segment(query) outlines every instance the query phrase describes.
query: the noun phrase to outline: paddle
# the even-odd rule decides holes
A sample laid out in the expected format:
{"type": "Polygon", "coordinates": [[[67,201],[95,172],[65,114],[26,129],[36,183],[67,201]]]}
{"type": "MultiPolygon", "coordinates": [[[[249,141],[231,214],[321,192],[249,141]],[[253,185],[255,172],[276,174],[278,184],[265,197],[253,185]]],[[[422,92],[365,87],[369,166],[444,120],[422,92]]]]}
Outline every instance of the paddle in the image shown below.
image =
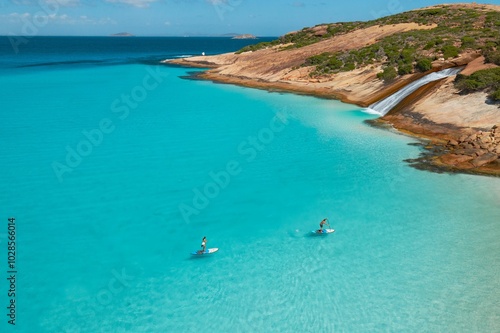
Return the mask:
{"type": "Polygon", "coordinates": [[[327,220],[326,218],[329,229],[332,229],[330,224],[329,223],[328,217],[327,220]]]}

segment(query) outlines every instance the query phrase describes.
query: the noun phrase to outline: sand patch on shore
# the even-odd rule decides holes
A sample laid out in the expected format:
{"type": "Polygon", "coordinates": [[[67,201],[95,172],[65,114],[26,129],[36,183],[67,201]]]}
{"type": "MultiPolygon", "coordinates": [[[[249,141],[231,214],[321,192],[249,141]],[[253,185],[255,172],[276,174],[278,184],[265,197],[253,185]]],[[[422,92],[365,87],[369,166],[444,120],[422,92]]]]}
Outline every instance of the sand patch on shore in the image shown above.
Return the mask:
{"type": "Polygon", "coordinates": [[[426,118],[434,123],[441,124],[450,123],[456,126],[463,127],[490,128],[500,122],[500,110],[499,105],[488,103],[487,92],[480,92],[464,95],[460,95],[458,90],[454,87],[453,83],[454,77],[448,78],[431,93],[417,101],[409,110],[421,114],[426,118]]]}

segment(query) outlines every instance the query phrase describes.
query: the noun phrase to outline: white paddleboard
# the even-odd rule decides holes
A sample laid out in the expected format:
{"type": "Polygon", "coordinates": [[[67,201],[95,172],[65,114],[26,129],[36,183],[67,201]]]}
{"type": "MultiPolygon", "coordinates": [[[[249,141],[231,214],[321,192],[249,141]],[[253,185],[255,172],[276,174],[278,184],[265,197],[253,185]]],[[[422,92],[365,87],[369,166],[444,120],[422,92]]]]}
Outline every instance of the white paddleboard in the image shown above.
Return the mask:
{"type": "Polygon", "coordinates": [[[210,249],[206,249],[203,253],[200,249],[200,251],[196,251],[191,253],[193,255],[205,255],[212,254],[218,251],[220,249],[218,248],[208,248],[210,249]]]}
{"type": "Polygon", "coordinates": [[[310,231],[314,234],[320,235],[327,234],[335,232],[335,230],[333,229],[323,229],[321,233],[319,230],[320,229],[316,230],[310,231]]]}

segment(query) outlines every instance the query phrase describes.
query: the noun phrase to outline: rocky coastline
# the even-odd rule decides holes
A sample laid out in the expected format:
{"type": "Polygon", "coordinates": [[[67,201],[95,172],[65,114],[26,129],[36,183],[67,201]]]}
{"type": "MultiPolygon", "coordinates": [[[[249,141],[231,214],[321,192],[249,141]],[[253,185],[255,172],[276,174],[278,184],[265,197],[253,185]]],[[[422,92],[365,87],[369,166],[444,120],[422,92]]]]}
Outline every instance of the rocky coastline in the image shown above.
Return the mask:
{"type": "MultiPolygon", "coordinates": [[[[500,125],[495,125],[489,130],[476,130],[471,128],[459,130],[452,127],[447,131],[440,127],[440,136],[419,135],[405,130],[399,131],[405,134],[419,138],[421,142],[417,145],[423,150],[418,158],[404,160],[417,169],[438,172],[466,173],[469,174],[495,176],[500,178],[500,125]],[[451,137],[447,141],[443,137],[451,137]]],[[[374,126],[384,128],[393,128],[393,125],[383,120],[377,120],[368,123],[374,126]]],[[[429,124],[431,129],[433,124],[429,124]]]]}

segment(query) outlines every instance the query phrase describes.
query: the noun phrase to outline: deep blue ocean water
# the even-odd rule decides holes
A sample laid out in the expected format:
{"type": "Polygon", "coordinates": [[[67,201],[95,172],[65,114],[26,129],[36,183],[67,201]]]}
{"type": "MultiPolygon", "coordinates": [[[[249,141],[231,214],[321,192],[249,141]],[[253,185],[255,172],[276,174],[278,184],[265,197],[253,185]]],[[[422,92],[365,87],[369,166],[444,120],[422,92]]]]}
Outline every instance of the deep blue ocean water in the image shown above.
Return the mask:
{"type": "Polygon", "coordinates": [[[500,203],[500,179],[485,177],[429,173],[411,168],[402,160],[419,155],[414,139],[365,125],[364,120],[374,118],[354,106],[330,100],[182,79],[191,69],[159,65],[161,59],[234,51],[251,42],[221,38],[87,38],[40,37],[31,39],[15,53],[7,38],[0,38],[0,157],[0,248],[1,332],[493,332],[500,331],[500,203]],[[16,217],[15,297],[9,297],[7,235],[9,217],[16,217]],[[207,235],[208,247],[219,247],[218,254],[195,259],[189,253],[199,248],[202,237],[207,235]],[[323,238],[310,235],[325,216],[336,232],[323,238]],[[16,304],[16,326],[8,325],[7,307],[12,298],[16,304]]]}

